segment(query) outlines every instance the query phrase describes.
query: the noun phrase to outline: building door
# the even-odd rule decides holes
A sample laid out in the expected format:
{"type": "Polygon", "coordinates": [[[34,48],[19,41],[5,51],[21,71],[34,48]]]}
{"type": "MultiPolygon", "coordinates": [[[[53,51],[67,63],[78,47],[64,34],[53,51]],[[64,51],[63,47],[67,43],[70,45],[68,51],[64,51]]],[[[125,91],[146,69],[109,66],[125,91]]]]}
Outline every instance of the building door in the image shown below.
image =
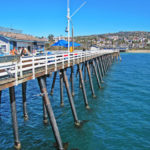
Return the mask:
{"type": "Polygon", "coordinates": [[[28,46],[28,50],[31,54],[31,46],[28,46]]]}

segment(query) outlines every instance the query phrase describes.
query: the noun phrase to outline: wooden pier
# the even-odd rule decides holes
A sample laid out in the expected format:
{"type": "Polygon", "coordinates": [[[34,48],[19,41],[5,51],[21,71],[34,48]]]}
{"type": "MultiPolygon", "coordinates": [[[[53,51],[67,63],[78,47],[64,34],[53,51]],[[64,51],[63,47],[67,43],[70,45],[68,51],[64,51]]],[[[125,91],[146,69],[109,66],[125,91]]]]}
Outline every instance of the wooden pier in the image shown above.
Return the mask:
{"type": "Polygon", "coordinates": [[[63,82],[67,92],[70,105],[72,112],[73,119],[76,126],[80,126],[81,123],[78,117],[75,106],[74,102],[73,97],[76,93],[74,93],[74,77],[79,75],[79,82],[80,80],[79,86],[81,87],[83,95],[83,99],[86,109],[90,109],[87,96],[85,87],[86,73],[88,74],[89,82],[91,89],[91,93],[93,97],[96,97],[94,89],[93,80],[92,82],[91,72],[93,71],[97,81],[97,85],[100,89],[103,82],[103,78],[106,73],[113,62],[115,62],[120,56],[119,51],[105,50],[100,50],[98,51],[79,51],[71,53],[65,53],[49,55],[41,56],[35,56],[21,57],[15,61],[5,62],[0,62],[0,104],[1,102],[1,97],[3,89],[9,88],[10,99],[12,119],[12,124],[14,136],[14,145],[16,149],[21,149],[21,143],[19,137],[18,124],[17,119],[15,93],[15,86],[22,83],[22,93],[23,99],[22,103],[23,106],[24,120],[28,119],[27,107],[26,102],[26,93],[27,93],[26,89],[27,81],[37,78],[41,93],[43,102],[43,122],[46,123],[49,121],[52,127],[54,136],[56,140],[57,146],[59,150],[64,150],[63,144],[61,138],[55,117],[53,111],[46,86],[46,78],[50,76],[54,71],[53,81],[50,93],[53,95],[54,86],[55,86],[56,75],[59,75],[60,79],[60,106],[64,106],[63,97],[63,82]],[[71,69],[69,78],[68,78],[65,71],[69,68],[71,69]],[[77,69],[74,73],[74,68],[77,64],[77,69]],[[84,76],[82,75],[84,70],[84,76]]]}

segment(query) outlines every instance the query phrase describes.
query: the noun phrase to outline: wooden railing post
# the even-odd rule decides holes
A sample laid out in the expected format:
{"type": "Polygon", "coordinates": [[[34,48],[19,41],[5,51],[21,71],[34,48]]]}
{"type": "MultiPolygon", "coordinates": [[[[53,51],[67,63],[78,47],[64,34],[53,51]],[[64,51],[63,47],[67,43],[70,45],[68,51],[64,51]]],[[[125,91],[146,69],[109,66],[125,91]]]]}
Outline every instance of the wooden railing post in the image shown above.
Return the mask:
{"type": "Polygon", "coordinates": [[[48,62],[47,57],[47,53],[46,53],[45,66],[45,72],[46,76],[48,73],[48,62]]]}
{"type": "Polygon", "coordinates": [[[34,61],[34,56],[33,54],[32,61],[32,69],[33,79],[35,79],[35,61],[34,63],[35,59],[34,61]]]}
{"type": "Polygon", "coordinates": [[[18,63],[16,61],[15,68],[15,77],[16,87],[18,84],[18,63]]]}

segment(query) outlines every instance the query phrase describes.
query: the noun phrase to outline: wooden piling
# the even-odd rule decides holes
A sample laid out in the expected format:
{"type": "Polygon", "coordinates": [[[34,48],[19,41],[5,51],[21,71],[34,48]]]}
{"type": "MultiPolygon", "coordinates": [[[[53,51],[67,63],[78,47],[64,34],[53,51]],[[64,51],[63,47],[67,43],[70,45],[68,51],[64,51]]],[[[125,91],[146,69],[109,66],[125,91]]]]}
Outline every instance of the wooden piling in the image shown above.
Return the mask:
{"type": "Polygon", "coordinates": [[[74,103],[73,98],[70,91],[68,79],[66,73],[66,71],[65,70],[61,70],[62,74],[63,72],[63,77],[64,81],[68,96],[70,105],[71,107],[72,112],[74,120],[76,126],[80,126],[80,121],[78,119],[75,106],[74,103]]]}
{"type": "Polygon", "coordinates": [[[109,55],[106,55],[106,69],[108,72],[109,66],[109,55]]]}
{"type": "Polygon", "coordinates": [[[23,112],[24,120],[28,120],[28,116],[26,102],[26,90],[27,82],[23,82],[25,83],[22,83],[22,91],[23,105],[23,112]]]}
{"type": "MultiPolygon", "coordinates": [[[[44,98],[42,102],[43,102],[43,122],[44,124],[48,124],[48,116],[46,108],[44,101],[44,98]]],[[[44,78],[46,87],[47,89],[47,80],[46,82],[47,77],[46,74],[44,78]]],[[[42,97],[43,99],[43,94],[42,97]]]]}
{"type": "Polygon", "coordinates": [[[116,62],[115,61],[115,57],[113,53],[112,55],[112,63],[116,62]]]}
{"type": "Polygon", "coordinates": [[[114,57],[112,53],[111,58],[111,64],[113,64],[113,57],[114,57]]]}
{"type": "Polygon", "coordinates": [[[90,64],[91,68],[90,66],[91,71],[91,75],[94,75],[93,63],[91,62],[94,60],[90,61],[90,64]]]}
{"type": "Polygon", "coordinates": [[[79,76],[79,88],[82,88],[81,80],[79,76]]]}
{"type": "Polygon", "coordinates": [[[113,62],[115,62],[115,54],[113,54],[113,62]]]}
{"type": "Polygon", "coordinates": [[[105,58],[106,71],[107,73],[108,69],[108,55],[106,55],[105,58]]]}
{"type": "Polygon", "coordinates": [[[108,64],[108,70],[111,64],[110,61],[110,55],[108,55],[108,60],[107,58],[108,64]]]}
{"type": "MultiPolygon", "coordinates": [[[[42,96],[43,102],[42,100],[43,106],[43,122],[46,126],[48,123],[48,117],[45,104],[44,103],[44,98],[42,94],[42,96]]],[[[44,77],[45,83],[46,87],[47,86],[46,81],[47,77],[46,79],[47,76],[44,77]]]]}
{"type": "Polygon", "coordinates": [[[111,55],[108,55],[108,70],[112,64],[111,61],[111,55]]]}
{"type": "Polygon", "coordinates": [[[86,82],[86,74],[87,72],[86,67],[86,63],[84,63],[84,82],[86,82]]]}
{"type": "Polygon", "coordinates": [[[19,150],[20,148],[21,150],[21,144],[19,139],[18,124],[17,120],[16,105],[15,95],[15,91],[14,87],[10,87],[9,89],[10,99],[11,108],[12,122],[13,129],[14,139],[14,145],[15,149],[19,150]]]}
{"type": "Polygon", "coordinates": [[[56,77],[57,75],[57,71],[55,72],[54,73],[53,81],[50,94],[53,95],[54,88],[55,84],[56,77]]]}
{"type": "Polygon", "coordinates": [[[109,60],[108,58],[109,64],[109,69],[112,64],[112,55],[109,55],[109,60]]]}
{"type": "Polygon", "coordinates": [[[85,88],[85,84],[84,83],[82,72],[80,64],[78,64],[79,73],[81,85],[82,86],[82,90],[84,98],[84,101],[86,109],[90,109],[89,105],[88,104],[87,96],[85,88]]]}
{"type": "MultiPolygon", "coordinates": [[[[43,101],[43,122],[44,124],[48,124],[48,118],[45,104],[44,103],[44,99],[43,101]]],[[[43,96],[42,97],[43,99],[43,96]]]]}
{"type": "Polygon", "coordinates": [[[88,61],[86,64],[86,65],[89,78],[91,90],[92,92],[92,96],[95,98],[96,97],[95,92],[93,86],[93,84],[90,70],[89,63],[88,61]]]}
{"type": "Polygon", "coordinates": [[[102,74],[102,77],[104,77],[104,69],[102,64],[102,60],[100,56],[98,59],[99,61],[102,74]]]}
{"type": "Polygon", "coordinates": [[[96,58],[96,63],[98,70],[100,78],[101,83],[103,83],[104,82],[102,78],[102,74],[100,68],[98,60],[98,58],[96,58]]]}
{"type": "Polygon", "coordinates": [[[71,91],[73,97],[74,95],[74,68],[75,67],[71,66],[71,91]]]}
{"type": "Polygon", "coordinates": [[[77,66],[76,76],[76,78],[79,72],[78,68],[77,66]]]}
{"type": "Polygon", "coordinates": [[[101,88],[100,80],[99,79],[98,75],[97,70],[94,59],[93,58],[92,65],[93,63],[93,68],[95,73],[98,85],[99,88],[101,88]]]}
{"type": "Polygon", "coordinates": [[[59,72],[60,76],[60,106],[63,107],[64,106],[63,93],[63,76],[62,72],[59,72]]]}
{"type": "Polygon", "coordinates": [[[106,72],[106,67],[105,56],[102,56],[102,62],[104,70],[104,74],[106,74],[107,70],[106,72]]]}
{"type": "Polygon", "coordinates": [[[49,99],[47,92],[45,80],[44,78],[46,77],[44,76],[40,77],[39,76],[38,80],[41,92],[43,96],[43,100],[46,108],[50,123],[51,123],[52,129],[57,143],[59,150],[64,150],[62,142],[59,131],[56,121],[53,111],[50,100],[49,99]]]}
{"type": "Polygon", "coordinates": [[[0,103],[1,105],[1,101],[2,91],[0,91],[0,103]]]}
{"type": "Polygon", "coordinates": [[[92,78],[93,75],[93,67],[92,62],[93,61],[89,60],[89,67],[91,75],[92,78]]]}

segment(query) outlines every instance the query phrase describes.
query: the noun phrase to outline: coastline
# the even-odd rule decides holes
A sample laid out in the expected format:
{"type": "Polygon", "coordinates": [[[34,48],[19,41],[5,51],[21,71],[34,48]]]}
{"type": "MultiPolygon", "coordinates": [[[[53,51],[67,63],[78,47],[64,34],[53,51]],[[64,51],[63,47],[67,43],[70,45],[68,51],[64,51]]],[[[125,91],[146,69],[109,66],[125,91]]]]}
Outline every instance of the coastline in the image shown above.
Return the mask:
{"type": "Polygon", "coordinates": [[[150,50],[127,50],[126,53],[150,53],[150,50]]]}

